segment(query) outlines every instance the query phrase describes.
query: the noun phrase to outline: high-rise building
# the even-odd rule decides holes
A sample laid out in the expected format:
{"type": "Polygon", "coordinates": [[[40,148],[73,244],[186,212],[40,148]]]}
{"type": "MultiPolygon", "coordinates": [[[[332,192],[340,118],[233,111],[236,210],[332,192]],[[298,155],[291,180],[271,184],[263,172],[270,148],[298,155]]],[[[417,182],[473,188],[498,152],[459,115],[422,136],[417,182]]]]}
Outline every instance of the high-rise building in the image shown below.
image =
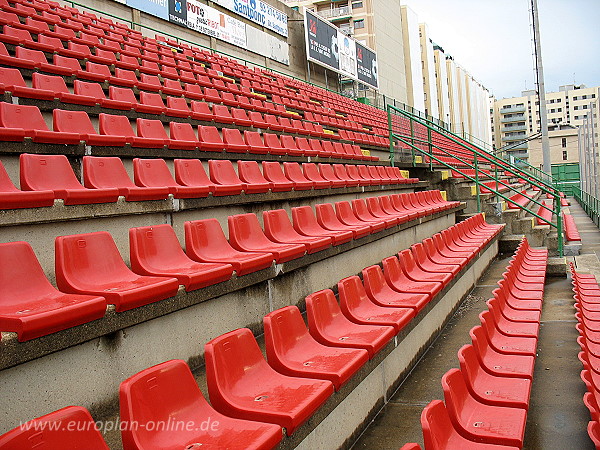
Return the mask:
{"type": "Polygon", "coordinates": [[[379,92],[388,99],[393,99],[443,122],[453,131],[486,147],[491,145],[488,90],[447,54],[430,38],[428,25],[420,22],[417,13],[406,5],[401,5],[399,0],[322,0],[286,0],[290,6],[310,9],[337,26],[341,30],[377,52],[379,92]]]}
{"type": "MultiPolygon", "coordinates": [[[[542,162],[541,139],[535,137],[540,131],[539,102],[537,94],[534,90],[523,91],[520,97],[507,98],[494,101],[492,114],[494,146],[497,150],[501,149],[514,156],[526,160],[535,167],[541,167],[542,162]]],[[[556,164],[575,163],[579,161],[578,148],[578,127],[582,125],[588,113],[597,116],[596,112],[591,112],[599,97],[600,87],[594,87],[588,88],[583,85],[566,85],[560,87],[558,92],[546,92],[546,103],[548,118],[548,128],[550,143],[551,163],[556,164]]],[[[593,121],[597,123],[599,118],[593,116],[593,121]]]]}

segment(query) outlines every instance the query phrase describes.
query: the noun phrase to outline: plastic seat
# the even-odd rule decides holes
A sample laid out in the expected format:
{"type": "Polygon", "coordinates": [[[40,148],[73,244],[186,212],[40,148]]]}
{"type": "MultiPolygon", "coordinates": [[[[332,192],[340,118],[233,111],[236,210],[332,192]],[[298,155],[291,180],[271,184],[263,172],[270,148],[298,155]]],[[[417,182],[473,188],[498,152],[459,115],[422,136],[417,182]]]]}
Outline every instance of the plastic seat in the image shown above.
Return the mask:
{"type": "Polygon", "coordinates": [[[496,376],[490,374],[483,369],[479,363],[474,348],[470,345],[465,345],[458,351],[461,373],[472,396],[478,401],[485,404],[493,406],[502,406],[527,409],[529,408],[529,401],[532,383],[531,380],[523,378],[512,378],[496,376]]]}
{"type": "Polygon", "coordinates": [[[335,176],[345,182],[346,186],[351,187],[360,185],[360,181],[351,177],[346,169],[346,165],[342,164],[334,164],[332,165],[335,176]]]}
{"type": "Polygon", "coordinates": [[[140,91],[139,97],[140,99],[138,104],[134,105],[134,109],[139,112],[143,112],[151,114],[157,114],[166,113],[167,109],[165,105],[161,95],[159,93],[153,92],[140,91]]]}
{"type": "Polygon", "coordinates": [[[194,150],[198,148],[199,142],[197,137],[191,124],[187,123],[173,122],[169,122],[169,128],[170,140],[167,146],[171,149],[194,150]]]}
{"type": "Polygon", "coordinates": [[[44,207],[53,206],[54,202],[54,192],[50,190],[22,191],[16,188],[9,177],[3,165],[0,160],[0,209],[11,209],[37,207],[44,207]]]}
{"type": "Polygon", "coordinates": [[[334,231],[351,231],[353,234],[353,239],[357,239],[369,235],[371,232],[371,228],[368,224],[358,225],[348,225],[344,223],[338,218],[332,205],[328,203],[320,204],[315,205],[317,221],[323,228],[334,231]]]}
{"type": "Polygon", "coordinates": [[[440,264],[431,260],[427,251],[422,243],[415,243],[410,247],[414,261],[421,269],[428,272],[445,274],[449,273],[455,276],[461,269],[461,264],[452,264],[448,263],[440,264]]]}
{"type": "Polygon", "coordinates": [[[226,147],[226,151],[229,152],[246,153],[249,149],[249,145],[245,142],[244,138],[238,129],[232,128],[222,128],[223,140],[226,147]]]}
{"type": "Polygon", "coordinates": [[[307,319],[310,333],[319,343],[332,347],[339,347],[363,349],[368,350],[370,360],[391,340],[396,333],[394,327],[390,326],[368,325],[362,325],[354,323],[344,316],[331,290],[327,289],[312,294],[306,297],[307,319]]]}
{"type": "Polygon", "coordinates": [[[181,185],[193,187],[204,187],[209,189],[213,196],[236,195],[240,194],[242,190],[242,185],[228,185],[214,184],[208,177],[200,160],[196,159],[174,159],[175,176],[176,182],[181,185]]]}
{"type": "Polygon", "coordinates": [[[133,158],[134,181],[136,185],[147,187],[166,187],[175,198],[200,198],[208,196],[210,189],[208,186],[184,186],[177,183],[174,179],[164,159],[149,159],[133,158]]]}
{"type": "Polygon", "coordinates": [[[303,171],[306,178],[314,183],[314,188],[317,189],[331,188],[333,186],[333,182],[329,180],[324,179],[321,175],[316,164],[314,163],[303,163],[302,166],[303,171]]]}
{"type": "Polygon", "coordinates": [[[285,148],[288,155],[295,156],[304,156],[303,152],[299,149],[293,136],[289,135],[281,135],[280,137],[281,145],[285,148]]]}
{"type": "Polygon", "coordinates": [[[22,189],[33,191],[53,191],[55,198],[63,199],[65,205],[117,202],[119,194],[118,190],[114,188],[92,189],[84,188],[75,176],[67,158],[63,155],[37,155],[24,153],[20,155],[20,180],[22,189]]]}
{"type": "Polygon", "coordinates": [[[266,236],[261,227],[255,214],[247,213],[228,217],[229,238],[232,246],[238,250],[243,251],[268,252],[273,254],[276,262],[280,264],[295,259],[304,255],[307,247],[303,244],[283,244],[270,241],[266,236]]]}
{"type": "Polygon", "coordinates": [[[276,370],[284,375],[328,380],[333,383],[336,391],[363,365],[368,361],[369,357],[367,350],[329,347],[319,343],[310,335],[299,310],[296,306],[288,306],[267,314],[263,319],[266,351],[269,364],[276,370]]]}
{"type": "Polygon", "coordinates": [[[169,190],[165,187],[142,187],[134,185],[128,175],[121,159],[117,157],[101,157],[83,156],[83,167],[84,185],[88,188],[100,189],[103,188],[117,188],[120,195],[124,196],[127,201],[160,200],[168,198],[169,190]]]}
{"type": "Polygon", "coordinates": [[[233,417],[275,423],[285,428],[289,436],[320,407],[334,391],[333,384],[329,381],[290,377],[280,374],[270,367],[265,360],[251,331],[247,329],[239,329],[213,339],[205,345],[206,378],[211,402],[218,411],[233,417]]]}
{"type": "Polygon", "coordinates": [[[126,142],[126,138],[121,136],[111,136],[99,135],[94,128],[86,112],[84,111],[70,111],[54,109],[53,114],[54,129],[61,132],[76,133],[80,133],[80,138],[90,145],[107,146],[124,146],[126,142]]]}
{"type": "Polygon", "coordinates": [[[282,209],[275,210],[263,211],[263,215],[264,231],[267,238],[274,242],[286,244],[302,244],[306,246],[307,253],[313,253],[331,247],[333,239],[330,237],[313,237],[300,235],[293,227],[286,211],[282,209]]]}
{"type": "Polygon", "coordinates": [[[279,162],[273,161],[262,161],[262,171],[264,178],[271,183],[273,192],[282,191],[291,191],[294,187],[295,183],[287,179],[282,170],[279,162]]]}
{"type": "Polygon", "coordinates": [[[299,163],[293,162],[284,162],[283,165],[284,174],[290,181],[294,183],[294,190],[308,190],[312,189],[315,185],[314,181],[309,180],[305,177],[301,167],[299,163]]]}
{"type": "Polygon", "coordinates": [[[103,297],[62,293],[52,286],[46,277],[30,245],[25,242],[12,242],[0,244],[0,288],[2,300],[0,307],[0,331],[17,333],[19,342],[26,341],[95,320],[103,317],[106,311],[106,301],[103,297]]]}
{"type": "Polygon", "coordinates": [[[366,221],[361,219],[356,216],[352,207],[350,203],[346,201],[341,202],[336,202],[335,207],[337,218],[344,224],[352,226],[363,226],[368,225],[371,229],[371,233],[378,232],[384,229],[386,224],[382,221],[373,220],[371,221],[366,221]]]}
{"type": "Polygon", "coordinates": [[[330,164],[324,164],[320,163],[318,166],[319,171],[323,179],[327,180],[332,182],[332,187],[335,188],[342,187],[346,187],[347,185],[346,181],[338,178],[333,168],[330,164]]]}
{"type": "Polygon", "coordinates": [[[278,155],[286,155],[287,151],[282,145],[279,136],[275,134],[263,132],[264,145],[268,148],[269,154],[278,155]]]}
{"type": "Polygon", "coordinates": [[[244,133],[244,140],[247,145],[249,153],[254,154],[269,154],[269,147],[266,146],[259,132],[246,130],[244,133]]]}
{"type": "Polygon", "coordinates": [[[167,114],[174,117],[179,117],[186,118],[190,117],[191,113],[186,99],[181,97],[176,97],[169,96],[167,99],[167,114]]]}
{"type": "Polygon", "coordinates": [[[396,291],[401,292],[427,294],[431,300],[438,292],[442,291],[443,285],[441,282],[429,281],[416,281],[409,278],[406,274],[397,257],[394,256],[383,259],[382,261],[384,276],[385,280],[390,287],[396,291]]]}
{"type": "Polygon", "coordinates": [[[261,172],[257,161],[241,161],[240,159],[237,163],[239,177],[247,186],[245,190],[248,193],[265,193],[273,189],[272,183],[271,183],[265,179],[261,172]]]}
{"type": "Polygon", "coordinates": [[[242,182],[239,178],[234,169],[232,162],[228,160],[208,160],[210,180],[217,185],[238,186],[244,190],[247,188],[247,184],[242,182]]]}
{"type": "Polygon", "coordinates": [[[86,408],[75,406],[69,406],[24,423],[0,436],[0,448],[8,450],[17,449],[34,449],[55,450],[84,448],[88,450],[110,450],[96,426],[94,420],[86,408]]]}
{"type": "Polygon", "coordinates": [[[177,292],[180,283],[174,278],[141,276],[132,272],[125,264],[114,241],[109,233],[104,231],[92,233],[57,237],[55,241],[55,263],[56,281],[60,290],[65,292],[91,294],[104,296],[109,304],[115,304],[117,312],[124,311],[174,296],[177,292]]]}
{"type": "Polygon", "coordinates": [[[124,427],[122,431],[123,450],[178,449],[192,448],[196,446],[206,446],[210,448],[242,448],[268,450],[276,447],[282,437],[281,428],[276,425],[230,418],[219,413],[211,407],[202,394],[187,364],[181,360],[171,360],[144,370],[123,381],[119,388],[121,420],[126,423],[135,423],[143,425],[138,427],[124,427]],[[150,423],[185,423],[191,426],[182,428],[150,427],[150,423]]]}
{"type": "Polygon", "coordinates": [[[101,134],[106,135],[125,137],[127,143],[131,144],[133,147],[150,148],[161,148],[165,146],[165,142],[164,139],[147,138],[136,136],[129,121],[128,117],[124,116],[101,113],[99,115],[99,129],[101,134]]]}
{"type": "Polygon", "coordinates": [[[397,335],[414,317],[416,311],[412,308],[405,308],[401,307],[395,308],[379,306],[371,301],[368,297],[362,282],[358,276],[352,276],[339,281],[337,285],[341,309],[345,316],[355,323],[364,324],[393,326],[397,335]]]}
{"type": "Polygon", "coordinates": [[[400,219],[398,217],[394,217],[386,215],[383,215],[379,217],[372,214],[367,205],[364,199],[356,199],[351,202],[354,213],[356,217],[363,221],[371,223],[372,222],[379,223],[384,222],[386,228],[390,228],[398,224],[400,219]]]}
{"type": "Polygon", "coordinates": [[[397,255],[400,263],[403,267],[406,274],[409,278],[415,281],[437,282],[441,282],[444,286],[449,283],[452,278],[452,274],[449,273],[433,272],[426,271],[417,265],[414,259],[412,252],[408,249],[400,252],[397,255]]]}
{"type": "Polygon", "coordinates": [[[527,355],[509,355],[500,353],[494,350],[490,345],[487,336],[480,325],[469,330],[473,345],[481,366],[489,373],[496,376],[523,378],[532,379],[535,357],[527,355]]]}
{"type": "Polygon", "coordinates": [[[353,233],[351,230],[343,231],[337,231],[325,229],[319,224],[313,211],[309,206],[303,206],[301,207],[295,207],[291,209],[294,229],[301,235],[317,237],[329,237],[333,239],[333,245],[339,245],[343,243],[348,242],[353,239],[353,233]]]}
{"type": "Polygon", "coordinates": [[[432,400],[423,410],[421,416],[421,423],[425,448],[427,450],[517,450],[519,447],[489,444],[465,439],[459,432],[451,420],[447,409],[443,402],[439,400],[432,400]]]}
{"type": "Polygon", "coordinates": [[[200,143],[199,148],[206,151],[213,151],[220,152],[226,149],[226,145],[223,140],[217,128],[213,126],[206,126],[198,125],[198,139],[200,143]]]}
{"type": "Polygon", "coordinates": [[[201,263],[191,260],[183,251],[173,229],[170,225],[164,224],[155,226],[131,228],[129,232],[131,266],[133,271],[141,275],[152,275],[178,278],[180,284],[185,285],[186,291],[190,291],[229,280],[233,272],[233,268],[230,264],[216,263],[201,263]]]}
{"type": "Polygon", "coordinates": [[[231,264],[239,277],[243,275],[270,267],[274,259],[273,253],[259,252],[241,252],[231,247],[224,234],[219,223],[216,219],[206,219],[204,220],[192,221],[184,223],[185,234],[186,252],[191,259],[201,262],[217,262],[231,264]]]}
{"type": "Polygon", "coordinates": [[[65,103],[73,103],[81,105],[90,105],[92,106],[96,104],[96,99],[93,97],[82,95],[74,94],[69,91],[63,78],[59,76],[44,75],[40,73],[34,72],[32,75],[32,88],[44,91],[50,91],[54,93],[54,97],[65,103]]]}
{"type": "Polygon", "coordinates": [[[537,347],[537,337],[528,336],[526,337],[513,335],[509,336],[500,332],[493,321],[493,317],[487,310],[487,315],[485,311],[479,315],[482,327],[492,348],[499,353],[513,355],[528,355],[535,356],[537,347]]]}
{"type": "Polygon", "coordinates": [[[386,281],[380,266],[376,265],[365,268],[362,272],[364,285],[368,297],[375,303],[381,306],[387,307],[389,306],[407,308],[415,309],[415,313],[419,312],[429,302],[430,296],[426,294],[422,294],[413,292],[400,292],[393,290],[386,281]]]}
{"type": "Polygon", "coordinates": [[[442,378],[442,385],[449,415],[453,423],[459,428],[459,432],[473,440],[491,444],[515,446],[522,448],[526,422],[526,410],[519,408],[512,408],[500,406],[492,406],[483,404],[474,399],[469,393],[463,377],[458,369],[450,369],[442,378]]]}
{"type": "Polygon", "coordinates": [[[58,144],[79,144],[81,137],[79,133],[72,133],[52,131],[50,132],[38,107],[6,103],[7,102],[0,102],[0,140],[15,141],[22,141],[26,137],[30,137],[34,142],[58,144]]]}

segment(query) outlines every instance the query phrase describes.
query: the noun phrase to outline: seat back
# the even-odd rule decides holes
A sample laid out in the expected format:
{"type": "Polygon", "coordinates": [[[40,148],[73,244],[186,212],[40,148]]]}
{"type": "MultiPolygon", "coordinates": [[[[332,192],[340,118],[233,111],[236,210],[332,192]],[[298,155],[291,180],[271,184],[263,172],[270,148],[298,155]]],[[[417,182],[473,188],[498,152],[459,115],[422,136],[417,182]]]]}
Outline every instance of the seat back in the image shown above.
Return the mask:
{"type": "Polygon", "coordinates": [[[362,270],[363,279],[364,287],[366,291],[369,295],[373,297],[377,297],[381,293],[385,291],[389,291],[390,288],[386,281],[380,266],[378,265],[373,265],[362,270]]]}
{"type": "Polygon", "coordinates": [[[331,186],[331,182],[323,178],[320,173],[316,164],[314,163],[302,163],[302,167],[306,178],[312,181],[319,182],[328,182],[331,186]]]}
{"type": "Polygon", "coordinates": [[[309,294],[305,299],[306,303],[306,312],[309,329],[312,336],[315,336],[315,331],[324,329],[333,322],[336,317],[342,314],[334,294],[332,290],[328,289],[309,294]]]}
{"type": "Polygon", "coordinates": [[[456,417],[460,416],[463,409],[470,397],[466,383],[459,369],[455,368],[451,369],[442,376],[441,382],[444,393],[444,398],[450,415],[456,417]]]}
{"type": "Polygon", "coordinates": [[[284,209],[263,211],[263,219],[265,234],[271,239],[276,236],[280,237],[287,236],[297,236],[297,232],[295,231],[287,213],[284,209]]]}
{"type": "Polygon", "coordinates": [[[138,102],[132,89],[124,87],[110,86],[109,89],[109,98],[113,100],[128,102],[132,104],[132,105],[136,105],[138,102]]]}
{"type": "Polygon", "coordinates": [[[302,232],[302,230],[317,230],[324,231],[317,221],[315,214],[310,206],[304,206],[300,207],[293,207],[291,211],[292,213],[292,217],[295,231],[302,232]]]}
{"type": "Polygon", "coordinates": [[[244,161],[240,160],[237,162],[239,178],[244,182],[250,184],[265,184],[269,185],[270,183],[266,180],[261,171],[257,161],[244,161]]]}
{"type": "Polygon", "coordinates": [[[268,180],[272,182],[286,183],[290,183],[290,180],[285,176],[283,171],[279,162],[275,161],[263,161],[262,166],[264,177],[268,180]]]}
{"type": "Polygon", "coordinates": [[[0,243],[0,296],[4,305],[25,305],[30,307],[29,301],[34,300],[41,299],[53,293],[56,293],[56,289],[49,282],[30,244],[22,241],[15,241],[17,242],[0,243]],[[22,282],[27,279],[26,283],[22,282]]]}
{"type": "Polygon", "coordinates": [[[93,135],[97,134],[88,115],[85,111],[70,111],[57,109],[53,109],[53,127],[55,131],[63,132],[76,133],[83,135],[93,135]]]}
{"type": "Polygon", "coordinates": [[[255,214],[251,213],[241,214],[230,216],[228,218],[228,224],[230,239],[233,242],[250,242],[261,243],[266,242],[271,243],[266,237],[255,214]]]}
{"type": "Polygon", "coordinates": [[[162,121],[158,120],[154,120],[138,118],[137,117],[136,122],[138,136],[148,138],[160,139],[167,140],[169,139],[164,128],[162,121]]]}
{"type": "Polygon", "coordinates": [[[440,400],[432,400],[423,410],[421,416],[421,423],[425,448],[428,450],[442,450],[447,449],[447,444],[451,434],[456,432],[444,403],[440,400]]]}
{"type": "Polygon", "coordinates": [[[131,228],[129,231],[130,255],[131,266],[134,271],[140,273],[139,269],[154,267],[164,267],[166,266],[177,267],[179,262],[184,261],[189,263],[189,259],[184,253],[173,229],[170,225],[166,224],[152,226],[131,228]]]}
{"type": "Polygon", "coordinates": [[[135,184],[141,186],[157,186],[178,187],[164,159],[148,159],[134,158],[133,160],[134,178],[135,184]]]}
{"type": "Polygon", "coordinates": [[[91,82],[86,82],[79,80],[74,80],[74,94],[92,97],[99,101],[107,98],[101,86],[99,83],[91,82]]]}
{"type": "Polygon", "coordinates": [[[206,379],[211,400],[218,398],[220,393],[226,396],[229,391],[239,382],[247,377],[251,377],[257,372],[261,371],[272,372],[264,358],[256,341],[250,330],[245,327],[222,335],[205,344],[206,379]]]}
{"type": "Polygon", "coordinates": [[[221,146],[224,148],[225,146],[217,128],[213,126],[206,126],[198,125],[198,139],[201,143],[208,144],[213,144],[221,146]]]}
{"type": "Polygon", "coordinates": [[[245,146],[247,145],[239,129],[235,128],[222,128],[223,137],[223,141],[228,144],[232,144],[241,146],[245,146]]]}
{"type": "Polygon", "coordinates": [[[209,172],[211,181],[218,184],[242,184],[242,182],[239,178],[234,169],[232,162],[229,160],[209,160],[209,172]]]}
{"type": "Polygon", "coordinates": [[[38,89],[48,90],[57,93],[70,93],[63,78],[59,76],[54,76],[42,74],[38,72],[34,72],[32,75],[32,87],[38,89]]]}
{"type": "MultiPolygon", "coordinates": [[[[175,423],[192,421],[197,422],[216,414],[203,396],[187,364],[182,360],[171,360],[144,370],[130,377],[122,382],[119,389],[120,405],[120,416],[123,423],[137,423],[144,426],[134,427],[123,427],[122,432],[123,448],[128,449],[140,449],[154,446],[161,431],[168,434],[171,445],[178,434],[161,428],[155,429],[144,425],[164,423],[175,423]]],[[[182,449],[185,443],[181,442],[182,449]]],[[[182,432],[184,438],[188,437],[182,432]]]]}
{"type": "Polygon", "coordinates": [[[161,95],[157,93],[153,93],[144,91],[140,91],[140,104],[158,107],[161,108],[165,108],[165,105],[161,95]]]}
{"type": "Polygon", "coordinates": [[[175,178],[176,182],[182,185],[191,186],[211,186],[213,184],[208,177],[201,161],[197,159],[174,159],[175,178]]]}
{"type": "Polygon", "coordinates": [[[362,282],[358,276],[352,276],[341,280],[337,283],[338,289],[338,293],[341,309],[345,313],[358,309],[362,305],[369,305],[371,302],[368,297],[362,282]]]}
{"type": "Polygon", "coordinates": [[[184,141],[197,142],[198,139],[191,124],[190,123],[170,122],[169,127],[170,138],[173,140],[179,140],[184,141]]]}
{"type": "Polygon", "coordinates": [[[0,102],[0,125],[7,128],[15,128],[29,130],[35,130],[48,131],[48,128],[38,107],[36,106],[32,106],[13,104],[5,102],[0,102]]]}
{"type": "Polygon", "coordinates": [[[101,113],[99,115],[99,129],[101,134],[106,135],[124,136],[129,137],[134,137],[135,135],[128,118],[124,116],[101,113]]]}
{"type": "Polygon", "coordinates": [[[16,188],[9,176],[4,166],[0,160],[0,192],[4,193],[9,192],[19,192],[19,189],[16,188]]]}
{"type": "Polygon", "coordinates": [[[284,162],[283,165],[284,173],[287,178],[295,182],[311,182],[305,176],[299,163],[293,162],[284,162]]]}
{"type": "Polygon", "coordinates": [[[0,67],[0,78],[2,81],[5,90],[10,90],[9,87],[27,87],[21,73],[18,69],[12,68],[0,67]]]}
{"type": "Polygon", "coordinates": [[[333,229],[340,228],[345,228],[345,224],[341,223],[336,214],[333,205],[329,203],[319,204],[315,205],[315,209],[317,220],[319,224],[325,227],[329,227],[333,229]]]}
{"type": "Polygon", "coordinates": [[[337,178],[348,181],[352,179],[349,175],[345,165],[343,164],[333,164],[333,171],[337,178]]]}
{"type": "Polygon", "coordinates": [[[87,409],[77,406],[69,406],[30,421],[0,436],[0,448],[5,449],[33,450],[37,449],[52,450],[76,449],[97,450],[110,450],[96,426],[93,419],[87,409]]]}
{"type": "Polygon", "coordinates": [[[136,187],[129,177],[121,159],[118,157],[103,157],[83,156],[83,165],[84,185],[89,188],[111,188],[136,187]]]}
{"type": "Polygon", "coordinates": [[[310,338],[308,331],[298,307],[294,306],[287,306],[274,311],[266,315],[263,319],[265,343],[267,357],[269,361],[280,359],[276,355],[284,355],[289,351],[299,346],[303,340],[310,338]]]}
{"type": "Polygon", "coordinates": [[[64,155],[40,155],[24,153],[20,155],[20,179],[21,189],[28,190],[84,189],[76,177],[66,156],[64,155]]]}
{"type": "Polygon", "coordinates": [[[95,284],[108,284],[113,283],[117,280],[128,280],[137,278],[126,265],[112,237],[108,232],[101,231],[92,233],[56,237],[55,243],[55,266],[56,280],[58,287],[61,291],[68,292],[72,291],[70,285],[87,286],[91,280],[95,284]]]}

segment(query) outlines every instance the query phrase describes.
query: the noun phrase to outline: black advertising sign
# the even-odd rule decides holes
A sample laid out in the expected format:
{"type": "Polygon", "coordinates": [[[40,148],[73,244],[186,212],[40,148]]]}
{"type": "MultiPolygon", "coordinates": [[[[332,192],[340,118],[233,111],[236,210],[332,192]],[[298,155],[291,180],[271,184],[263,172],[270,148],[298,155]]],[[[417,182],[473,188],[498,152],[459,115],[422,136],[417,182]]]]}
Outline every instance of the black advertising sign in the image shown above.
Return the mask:
{"type": "Polygon", "coordinates": [[[345,35],[334,25],[305,8],[305,32],[307,59],[318,64],[341,74],[346,77],[359,81],[376,89],[378,88],[377,60],[375,51],[359,43],[351,37],[345,35]]]}
{"type": "Polygon", "coordinates": [[[338,39],[337,35],[338,31],[336,27],[329,24],[308,10],[305,10],[306,43],[307,47],[308,59],[326,66],[336,71],[339,71],[339,56],[338,39]]]}
{"type": "Polygon", "coordinates": [[[356,50],[357,74],[358,80],[375,88],[378,88],[378,77],[376,53],[371,50],[360,43],[356,42],[356,50]]]}

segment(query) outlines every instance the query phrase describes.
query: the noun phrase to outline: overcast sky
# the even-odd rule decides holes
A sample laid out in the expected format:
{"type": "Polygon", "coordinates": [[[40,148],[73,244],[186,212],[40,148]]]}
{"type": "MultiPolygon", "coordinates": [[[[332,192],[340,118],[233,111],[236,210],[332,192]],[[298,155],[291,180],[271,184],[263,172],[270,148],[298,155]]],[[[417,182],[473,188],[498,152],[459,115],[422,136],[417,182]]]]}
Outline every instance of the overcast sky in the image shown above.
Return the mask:
{"type": "MultiPolygon", "coordinates": [[[[498,98],[519,96],[522,90],[534,88],[535,78],[531,27],[530,0],[400,0],[418,14],[419,22],[428,23],[430,37],[450,55],[498,98]]],[[[600,0],[538,0],[543,64],[547,92],[557,91],[560,85],[576,83],[590,87],[600,85],[600,0]]]]}

